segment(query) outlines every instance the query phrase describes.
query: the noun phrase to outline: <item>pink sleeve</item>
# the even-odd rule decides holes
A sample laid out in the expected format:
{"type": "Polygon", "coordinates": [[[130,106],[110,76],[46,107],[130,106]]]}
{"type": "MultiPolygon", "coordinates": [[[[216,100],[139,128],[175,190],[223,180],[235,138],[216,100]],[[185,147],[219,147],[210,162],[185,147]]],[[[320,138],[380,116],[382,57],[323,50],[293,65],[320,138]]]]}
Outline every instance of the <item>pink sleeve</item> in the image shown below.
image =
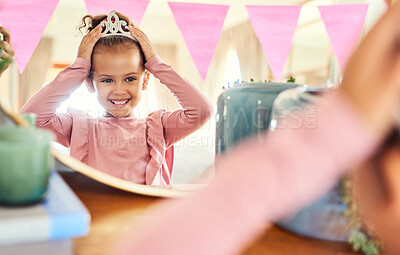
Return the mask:
{"type": "Polygon", "coordinates": [[[324,101],[325,106],[317,108],[317,127],[307,127],[306,118],[302,118],[302,125],[296,129],[282,129],[265,136],[262,140],[250,140],[233,149],[218,162],[217,177],[207,188],[190,197],[178,200],[168,201],[155,213],[158,217],[138,228],[132,229],[134,232],[126,236],[115,254],[121,255],[130,254],[200,254],[238,254],[255,238],[264,231],[267,224],[297,210],[313,201],[336,184],[340,176],[353,165],[369,156],[377,146],[378,140],[344,95],[337,95],[324,101]]]}
{"type": "Polygon", "coordinates": [[[154,56],[146,62],[146,69],[152,73],[155,77],[159,79],[162,84],[166,85],[177,99],[183,109],[172,112],[167,112],[163,115],[162,120],[164,128],[164,136],[166,141],[166,145],[168,146],[187,136],[203,125],[212,116],[213,107],[206,97],[193,85],[187,80],[181,77],[171,66],[167,64],[158,56],[154,56]]]}
{"type": "Polygon", "coordinates": [[[37,116],[37,127],[46,128],[54,133],[58,142],[68,147],[70,143],[71,130],[72,126],[72,117],[69,113],[63,114],[56,114],[56,108],[65,100],[69,97],[71,93],[81,85],[88,74],[90,69],[90,62],[82,58],[78,58],[74,63],[60,72],[54,80],[42,88],[31,98],[28,101],[21,109],[20,113],[35,113],[37,116]]]}

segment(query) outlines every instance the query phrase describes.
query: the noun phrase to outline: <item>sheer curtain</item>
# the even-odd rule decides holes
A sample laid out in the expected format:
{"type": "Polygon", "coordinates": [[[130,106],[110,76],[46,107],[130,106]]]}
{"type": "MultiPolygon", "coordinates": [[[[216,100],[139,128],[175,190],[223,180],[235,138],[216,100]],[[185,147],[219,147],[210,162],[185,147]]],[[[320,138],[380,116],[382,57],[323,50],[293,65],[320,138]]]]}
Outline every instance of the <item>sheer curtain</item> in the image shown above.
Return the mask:
{"type": "Polygon", "coordinates": [[[33,95],[41,88],[45,80],[46,74],[51,66],[52,49],[53,41],[51,38],[42,37],[32,56],[27,65],[19,80],[20,82],[20,95],[19,99],[20,103],[20,107],[33,95]]]}
{"type": "Polygon", "coordinates": [[[269,69],[267,60],[260,45],[250,22],[251,21],[247,21],[225,30],[222,33],[218,43],[215,55],[209,69],[208,78],[205,87],[209,88],[209,97],[215,104],[219,95],[222,91],[222,86],[224,86],[224,80],[226,65],[226,61],[229,56],[230,51],[235,50],[239,59],[241,76],[243,81],[250,81],[251,78],[256,81],[261,80],[267,80],[272,78],[269,69]]]}

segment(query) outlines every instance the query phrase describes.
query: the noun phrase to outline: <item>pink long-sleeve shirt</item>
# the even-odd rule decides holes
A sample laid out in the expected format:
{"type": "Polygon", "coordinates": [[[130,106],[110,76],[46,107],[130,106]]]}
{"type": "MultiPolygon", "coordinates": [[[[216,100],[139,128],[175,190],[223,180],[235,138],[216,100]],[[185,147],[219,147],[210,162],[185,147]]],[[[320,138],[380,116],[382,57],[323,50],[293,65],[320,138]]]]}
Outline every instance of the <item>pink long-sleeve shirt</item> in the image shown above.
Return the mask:
{"type": "Polygon", "coordinates": [[[211,255],[238,254],[256,237],[263,232],[269,222],[273,222],[299,209],[315,200],[334,186],[345,171],[371,154],[377,146],[378,140],[374,133],[368,127],[352,104],[343,93],[325,99],[324,104],[317,108],[317,127],[308,127],[306,114],[296,129],[280,129],[266,135],[261,139],[253,139],[238,146],[220,159],[216,171],[221,174],[204,190],[188,198],[166,202],[155,213],[158,217],[133,228],[132,232],[124,236],[113,254],[122,255],[134,254],[211,255]]]}
{"type": "Polygon", "coordinates": [[[137,183],[144,184],[158,184],[171,182],[171,175],[165,161],[165,151],[172,144],[195,131],[209,119],[212,113],[212,106],[205,96],[188,81],[180,76],[171,66],[166,64],[158,56],[154,56],[145,63],[145,68],[168,87],[183,108],[172,112],[161,110],[150,113],[144,120],[136,117],[127,117],[123,118],[109,117],[91,118],[84,112],[72,109],[66,114],[55,113],[58,105],[83,83],[90,70],[91,64],[85,59],[79,58],[70,66],[61,71],[53,81],[38,91],[21,109],[21,113],[35,113],[37,117],[37,126],[51,130],[55,134],[57,142],[69,147],[71,156],[91,166],[111,175],[137,183]]]}

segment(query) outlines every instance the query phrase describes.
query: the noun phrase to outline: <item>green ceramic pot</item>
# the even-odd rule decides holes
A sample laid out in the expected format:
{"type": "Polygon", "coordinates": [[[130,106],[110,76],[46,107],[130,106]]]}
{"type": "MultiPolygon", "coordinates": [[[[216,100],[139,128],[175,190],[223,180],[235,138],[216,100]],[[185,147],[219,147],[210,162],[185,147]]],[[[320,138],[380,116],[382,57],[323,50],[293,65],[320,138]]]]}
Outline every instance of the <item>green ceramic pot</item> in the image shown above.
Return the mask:
{"type": "Polygon", "coordinates": [[[32,203],[39,201],[44,197],[48,187],[49,174],[53,165],[53,160],[50,153],[50,143],[52,139],[52,134],[45,130],[34,128],[28,129],[21,127],[8,127],[4,128],[0,128],[0,204],[18,205],[32,203]]]}

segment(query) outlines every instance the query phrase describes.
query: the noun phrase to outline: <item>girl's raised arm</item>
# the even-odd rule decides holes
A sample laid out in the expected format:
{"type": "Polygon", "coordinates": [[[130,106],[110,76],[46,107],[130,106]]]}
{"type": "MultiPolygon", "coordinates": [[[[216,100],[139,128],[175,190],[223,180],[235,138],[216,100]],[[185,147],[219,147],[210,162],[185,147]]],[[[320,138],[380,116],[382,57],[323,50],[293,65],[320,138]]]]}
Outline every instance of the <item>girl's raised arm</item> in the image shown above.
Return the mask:
{"type": "Polygon", "coordinates": [[[94,45],[101,36],[101,31],[99,28],[95,28],[88,34],[84,36],[79,47],[77,59],[74,63],[60,72],[54,80],[39,90],[21,109],[20,113],[35,113],[37,116],[37,126],[48,129],[54,133],[58,142],[68,147],[70,144],[70,140],[72,124],[72,117],[70,113],[62,114],[55,114],[56,110],[60,103],[68,98],[72,92],[80,86],[88,75],[91,67],[90,58],[94,45]]]}
{"type": "Polygon", "coordinates": [[[182,77],[169,65],[164,62],[157,54],[154,48],[144,32],[142,32],[138,27],[130,27],[131,33],[134,38],[137,39],[143,51],[146,61],[145,67],[149,71],[165,85],[166,85],[177,99],[183,109],[172,112],[168,112],[163,115],[162,120],[164,128],[164,135],[166,142],[167,147],[192,133],[203,125],[207,121],[210,119],[213,111],[213,107],[207,98],[192,84],[187,80],[182,77]]]}

